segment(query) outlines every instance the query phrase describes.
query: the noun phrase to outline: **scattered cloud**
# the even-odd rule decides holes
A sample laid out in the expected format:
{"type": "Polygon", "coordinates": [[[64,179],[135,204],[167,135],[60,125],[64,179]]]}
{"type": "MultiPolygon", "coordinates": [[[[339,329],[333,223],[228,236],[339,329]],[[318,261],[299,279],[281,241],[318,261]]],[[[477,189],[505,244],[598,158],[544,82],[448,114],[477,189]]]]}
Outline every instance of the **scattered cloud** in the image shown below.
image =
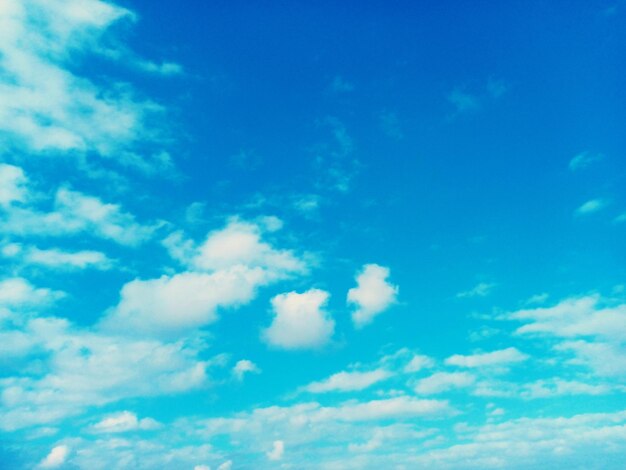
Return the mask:
{"type": "Polygon", "coordinates": [[[159,428],[161,425],[152,418],[147,418],[139,419],[135,413],[128,411],[123,411],[118,413],[107,416],[92,426],[92,430],[97,433],[118,433],[141,430],[153,430],[159,428]]]}
{"type": "Polygon", "coordinates": [[[371,370],[373,371],[360,372],[356,371],[350,372],[340,372],[332,375],[326,379],[318,382],[311,383],[303,388],[303,390],[312,393],[342,392],[355,391],[359,391],[367,388],[388,378],[392,375],[389,371],[382,369],[371,370]]]}
{"type": "Polygon", "coordinates": [[[597,198],[598,199],[593,199],[586,202],[580,206],[576,209],[575,214],[579,216],[589,215],[600,211],[608,206],[609,202],[605,199],[597,198]]]}
{"type": "Polygon", "coordinates": [[[598,162],[604,159],[604,156],[602,154],[585,151],[578,154],[571,159],[569,163],[569,169],[573,172],[585,169],[593,164],[598,162]]]}
{"type": "Polygon", "coordinates": [[[261,370],[256,364],[249,360],[239,360],[235,365],[232,370],[233,374],[238,381],[242,381],[247,373],[257,374],[261,373],[261,370]]]}
{"type": "Polygon", "coordinates": [[[414,391],[419,394],[426,395],[436,394],[446,392],[450,390],[468,387],[474,384],[476,377],[472,374],[464,372],[439,372],[418,381],[414,391]]]}
{"type": "Polygon", "coordinates": [[[445,364],[459,367],[474,368],[494,366],[499,366],[526,361],[529,357],[528,355],[521,352],[513,347],[490,352],[471,355],[458,355],[458,354],[451,356],[445,360],[445,364]]]}
{"type": "Polygon", "coordinates": [[[291,292],[275,296],[271,301],[274,318],[270,326],[262,331],[262,337],[270,346],[282,349],[305,349],[318,348],[328,343],[334,332],[335,322],[324,308],[330,295],[326,292],[318,289],[312,289],[302,293],[291,292]]]}
{"type": "Polygon", "coordinates": [[[460,292],[455,295],[459,298],[484,297],[491,293],[491,292],[496,285],[495,283],[489,283],[481,282],[469,290],[460,292]]]}
{"type": "Polygon", "coordinates": [[[356,310],[352,314],[352,319],[355,327],[360,328],[372,322],[376,316],[383,312],[396,302],[399,289],[398,286],[392,284],[387,281],[390,272],[388,268],[375,264],[368,264],[363,266],[362,270],[356,275],[357,287],[352,288],[348,291],[347,298],[348,303],[356,306],[356,310]]]}

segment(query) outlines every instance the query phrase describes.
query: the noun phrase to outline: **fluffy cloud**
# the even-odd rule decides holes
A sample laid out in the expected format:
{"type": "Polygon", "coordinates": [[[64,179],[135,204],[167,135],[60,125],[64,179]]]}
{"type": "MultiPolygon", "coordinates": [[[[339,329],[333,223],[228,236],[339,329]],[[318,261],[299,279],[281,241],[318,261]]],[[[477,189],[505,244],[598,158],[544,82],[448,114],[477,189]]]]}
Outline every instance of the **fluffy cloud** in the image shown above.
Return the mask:
{"type": "Polygon", "coordinates": [[[445,362],[448,365],[471,368],[475,368],[489,366],[500,366],[527,360],[529,356],[512,347],[504,349],[485,353],[470,355],[454,355],[446,359],[445,362]]]}
{"type": "Polygon", "coordinates": [[[39,424],[55,423],[67,417],[81,413],[88,407],[99,406],[126,398],[178,393],[208,385],[207,369],[212,366],[211,362],[198,360],[199,346],[186,344],[182,342],[168,343],[145,339],[137,340],[76,328],[66,320],[55,318],[33,318],[20,330],[30,341],[32,351],[42,355],[44,361],[39,371],[0,378],[0,428],[7,430],[19,429],[39,424]]]}
{"type": "Polygon", "coordinates": [[[104,45],[102,36],[112,24],[124,18],[134,18],[128,10],[99,0],[72,0],[63,2],[40,0],[5,0],[0,11],[0,98],[0,121],[1,137],[10,147],[33,152],[96,152],[102,155],[115,156],[125,164],[145,167],[149,163],[132,151],[132,144],[139,139],[155,135],[144,123],[147,117],[161,109],[153,103],[136,99],[129,87],[118,83],[105,88],[69,70],[84,53],[101,52],[103,57],[119,59],[126,54],[104,45]]]}
{"type": "Polygon", "coordinates": [[[362,390],[371,386],[388,378],[392,375],[389,371],[383,369],[371,370],[373,371],[360,372],[356,371],[352,372],[341,372],[334,374],[322,381],[310,383],[302,389],[311,393],[321,393],[341,391],[341,392],[362,390]]]}
{"type": "Polygon", "coordinates": [[[351,288],[348,292],[347,299],[348,303],[356,305],[356,309],[351,316],[355,327],[360,328],[372,322],[375,317],[384,311],[396,301],[398,292],[398,287],[388,282],[387,279],[390,273],[388,268],[374,264],[369,264],[364,266],[362,270],[356,277],[357,287],[351,288]]]}
{"type": "Polygon", "coordinates": [[[439,372],[420,380],[419,380],[415,388],[416,393],[426,395],[442,393],[453,389],[469,387],[474,384],[476,379],[474,375],[464,372],[439,372]]]}
{"type": "Polygon", "coordinates": [[[516,333],[524,335],[540,334],[571,338],[581,336],[595,336],[607,339],[626,341],[626,304],[613,302],[596,294],[582,297],[575,297],[566,299],[553,306],[533,309],[524,309],[509,313],[506,318],[514,320],[526,323],[517,329],[516,333]]]}
{"type": "Polygon", "coordinates": [[[0,206],[5,206],[15,202],[21,202],[25,200],[27,193],[26,185],[27,179],[22,169],[16,166],[0,163],[0,206]]]}
{"type": "Polygon", "coordinates": [[[232,370],[234,376],[237,380],[242,381],[245,375],[250,373],[257,374],[261,373],[261,370],[256,364],[249,360],[239,360],[235,365],[232,370]]]}
{"type": "Polygon", "coordinates": [[[273,441],[273,446],[271,450],[266,454],[269,460],[273,461],[277,461],[282,459],[285,450],[284,441],[280,440],[273,441]]]}
{"type": "Polygon", "coordinates": [[[35,288],[28,280],[21,277],[14,277],[0,281],[0,307],[10,308],[14,308],[18,307],[22,308],[35,307],[46,305],[64,296],[63,292],[55,291],[45,288],[35,288]]]}
{"type": "MultiPolygon", "coordinates": [[[[154,231],[154,227],[143,226],[137,223],[133,215],[122,210],[119,205],[104,202],[100,199],[62,186],[56,191],[53,203],[53,210],[48,212],[39,210],[33,207],[14,204],[17,200],[15,195],[7,198],[3,208],[4,216],[0,222],[0,229],[3,233],[25,236],[61,236],[74,235],[82,232],[100,238],[111,240],[124,245],[134,246],[149,238],[154,231]]],[[[23,194],[27,194],[28,188],[24,187],[23,194]]]]}
{"type": "Polygon", "coordinates": [[[50,453],[42,460],[38,466],[40,468],[46,469],[59,467],[64,464],[66,460],[69,455],[70,451],[69,447],[65,445],[60,445],[51,449],[50,453]]]}
{"type": "Polygon", "coordinates": [[[329,296],[327,292],[317,289],[312,289],[303,293],[291,292],[275,296],[271,301],[274,317],[271,324],[262,334],[263,339],[271,346],[284,349],[307,349],[321,347],[329,341],[334,331],[335,322],[324,309],[329,296]]]}
{"type": "Polygon", "coordinates": [[[137,415],[129,411],[123,411],[106,417],[92,426],[92,431],[99,433],[118,433],[139,430],[150,430],[158,428],[161,425],[151,418],[138,419],[137,415]]]}

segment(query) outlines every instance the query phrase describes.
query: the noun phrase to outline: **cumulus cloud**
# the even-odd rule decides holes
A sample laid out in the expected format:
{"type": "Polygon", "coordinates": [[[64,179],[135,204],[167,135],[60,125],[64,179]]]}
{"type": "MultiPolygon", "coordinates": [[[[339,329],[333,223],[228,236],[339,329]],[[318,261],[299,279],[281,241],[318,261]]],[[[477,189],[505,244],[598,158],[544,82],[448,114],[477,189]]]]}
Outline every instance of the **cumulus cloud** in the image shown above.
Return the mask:
{"type": "Polygon", "coordinates": [[[273,441],[273,446],[271,450],[266,454],[269,460],[273,461],[277,461],[282,459],[284,452],[285,448],[284,441],[280,440],[273,441]]]}
{"type": "Polygon", "coordinates": [[[224,462],[217,467],[217,470],[231,470],[233,465],[233,462],[230,460],[224,462]]]}
{"type": "Polygon", "coordinates": [[[418,394],[424,394],[426,395],[442,393],[453,389],[464,388],[473,385],[476,379],[474,375],[464,372],[439,372],[418,381],[415,390],[418,394]]]}
{"type": "Polygon", "coordinates": [[[435,363],[433,359],[427,356],[423,355],[415,354],[408,363],[404,366],[404,372],[410,373],[417,372],[423,369],[433,367],[435,363]]]}
{"type": "Polygon", "coordinates": [[[513,347],[504,349],[490,352],[471,355],[455,355],[451,356],[445,360],[446,364],[460,367],[475,368],[493,366],[498,366],[525,361],[530,357],[513,347]]]}
{"type": "Polygon", "coordinates": [[[262,331],[262,338],[271,346],[283,349],[305,349],[318,348],[326,344],[330,339],[334,331],[335,322],[324,308],[328,300],[329,293],[318,289],[312,289],[302,293],[292,292],[277,295],[271,301],[274,318],[270,326],[262,331]]]}
{"type": "Polygon", "coordinates": [[[53,290],[46,288],[37,288],[26,279],[21,277],[13,277],[0,281],[0,306],[10,308],[18,307],[22,308],[44,306],[66,295],[62,292],[53,290]]]}
{"type": "Polygon", "coordinates": [[[52,448],[50,452],[40,463],[38,467],[44,469],[55,468],[59,467],[65,463],[69,455],[70,451],[69,447],[65,445],[59,445],[52,448]]]}
{"type": "Polygon", "coordinates": [[[388,268],[374,264],[367,264],[363,268],[356,277],[357,287],[351,288],[348,292],[347,299],[348,303],[356,306],[356,310],[352,314],[352,319],[355,327],[360,328],[372,322],[376,316],[384,311],[397,301],[398,287],[388,282],[387,279],[391,273],[388,268]]]}
{"type": "Polygon", "coordinates": [[[250,373],[257,374],[261,373],[261,369],[253,362],[249,360],[239,360],[235,365],[232,370],[233,375],[237,380],[242,381],[245,375],[250,373]]]}
{"type": "Polygon", "coordinates": [[[147,418],[139,419],[135,413],[128,411],[124,411],[107,416],[92,426],[92,431],[99,433],[117,433],[140,430],[151,430],[156,429],[160,426],[158,422],[151,418],[147,418]]]}
{"type": "Polygon", "coordinates": [[[332,375],[326,379],[318,382],[311,383],[303,388],[303,390],[312,393],[316,393],[357,391],[365,389],[388,378],[392,375],[389,371],[382,369],[377,369],[372,371],[360,372],[359,371],[347,372],[343,371],[332,375]]]}

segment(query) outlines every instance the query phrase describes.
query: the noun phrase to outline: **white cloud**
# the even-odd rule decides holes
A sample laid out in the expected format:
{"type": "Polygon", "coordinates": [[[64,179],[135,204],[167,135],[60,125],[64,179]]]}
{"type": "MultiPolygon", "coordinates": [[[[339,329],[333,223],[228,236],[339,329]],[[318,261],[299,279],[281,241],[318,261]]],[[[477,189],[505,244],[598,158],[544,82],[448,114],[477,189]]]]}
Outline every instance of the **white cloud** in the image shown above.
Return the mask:
{"type": "Polygon", "coordinates": [[[601,154],[588,152],[586,151],[578,154],[571,159],[569,163],[569,169],[572,171],[576,171],[584,169],[597,162],[603,159],[605,157],[601,154]]]}
{"type": "Polygon", "coordinates": [[[334,331],[335,322],[324,309],[329,296],[327,292],[317,289],[312,289],[303,293],[291,292],[275,296],[271,301],[274,317],[270,326],[262,332],[262,338],[271,346],[284,349],[307,349],[321,347],[329,341],[334,331]]]}
{"type": "Polygon", "coordinates": [[[445,362],[448,365],[471,368],[505,365],[520,362],[527,360],[529,356],[512,347],[504,349],[490,352],[471,355],[454,355],[446,359],[445,362]]]}
{"type": "Polygon", "coordinates": [[[280,440],[273,441],[273,446],[271,450],[266,454],[269,460],[273,461],[277,461],[282,459],[285,450],[284,441],[280,440]]]}
{"type": "Polygon", "coordinates": [[[481,282],[468,291],[463,291],[456,294],[457,298],[480,297],[484,297],[488,295],[497,284],[481,282]]]}
{"type": "Polygon", "coordinates": [[[326,379],[318,382],[311,383],[302,389],[308,392],[315,393],[358,391],[365,389],[388,378],[392,375],[389,371],[382,369],[371,370],[373,371],[360,372],[356,371],[350,372],[340,372],[332,375],[326,379]]]}
{"type": "MultiPolygon", "coordinates": [[[[145,124],[146,117],[161,110],[153,103],[135,98],[128,85],[114,83],[106,88],[74,73],[75,65],[85,53],[104,52],[107,48],[101,46],[102,37],[111,25],[124,18],[130,19],[134,17],[128,10],[100,0],[70,0],[62,2],[50,2],[46,0],[4,0],[0,12],[0,112],[0,126],[2,139],[12,147],[32,152],[96,152],[102,155],[114,156],[128,164],[138,161],[142,164],[147,165],[138,154],[128,151],[137,140],[156,135],[155,131],[145,124]]],[[[102,54],[111,58],[126,58],[109,54],[102,54]]]]}
{"type": "MultiPolygon", "coordinates": [[[[267,243],[261,240],[263,231],[261,226],[233,219],[229,222],[226,227],[209,233],[205,242],[198,247],[197,255],[193,258],[192,262],[195,267],[202,270],[219,270],[241,265],[251,268],[261,268],[278,276],[290,273],[305,272],[306,265],[289,250],[277,250],[267,243]]],[[[275,223],[273,228],[277,229],[275,223]]]]}
{"type": "Polygon", "coordinates": [[[217,467],[217,470],[231,470],[232,468],[233,462],[230,460],[228,460],[217,467]]]}
{"type": "Polygon", "coordinates": [[[352,315],[352,319],[355,327],[360,328],[372,322],[375,317],[384,311],[397,301],[398,287],[388,282],[387,279],[390,273],[388,268],[374,264],[366,264],[356,277],[357,287],[352,288],[348,291],[347,300],[349,304],[354,304],[356,308],[352,315]]]}
{"type": "Polygon", "coordinates": [[[3,163],[0,163],[0,206],[6,206],[12,203],[25,201],[28,192],[26,186],[27,179],[22,169],[16,166],[3,163]]]}
{"type": "Polygon", "coordinates": [[[235,365],[232,370],[233,374],[237,380],[242,381],[245,375],[249,373],[260,374],[261,370],[256,364],[249,360],[239,360],[235,365]]]}
{"type": "Polygon", "coordinates": [[[152,234],[154,227],[143,226],[137,223],[133,215],[123,211],[119,205],[104,202],[98,198],[65,188],[61,188],[55,193],[54,204],[54,210],[50,212],[42,212],[32,208],[12,206],[5,208],[6,218],[0,224],[0,229],[5,233],[9,234],[39,236],[49,236],[72,235],[82,232],[86,232],[93,236],[114,241],[120,244],[134,246],[148,239],[152,234]]]}
{"type": "Polygon", "coordinates": [[[34,372],[0,378],[0,428],[6,430],[20,429],[39,424],[56,423],[69,416],[82,413],[86,407],[100,406],[126,398],[174,394],[208,385],[208,369],[213,364],[197,359],[201,346],[182,342],[168,343],[144,339],[133,339],[108,335],[75,327],[66,320],[55,318],[35,318],[27,322],[22,331],[31,341],[33,350],[43,354],[41,366],[34,372]]]}
{"type": "Polygon", "coordinates": [[[580,216],[592,214],[598,212],[603,209],[608,205],[608,201],[604,199],[599,198],[593,199],[588,201],[584,203],[576,209],[575,214],[580,216]]]}
{"type": "Polygon", "coordinates": [[[135,413],[128,411],[123,411],[118,413],[107,416],[92,426],[92,431],[100,433],[117,433],[140,430],[151,430],[156,429],[161,425],[152,418],[147,418],[139,419],[135,413]]]}
{"type": "Polygon", "coordinates": [[[619,304],[603,299],[598,295],[590,295],[582,297],[575,297],[566,299],[553,306],[533,309],[523,309],[507,314],[506,318],[526,323],[515,331],[519,334],[543,334],[569,338],[581,336],[595,336],[615,340],[626,341],[626,304],[619,304]]]}
{"type": "Polygon", "coordinates": [[[464,388],[473,385],[476,379],[474,375],[464,372],[456,372],[452,373],[444,372],[439,372],[418,381],[415,390],[418,394],[424,394],[428,395],[432,394],[436,394],[459,388],[464,388]]]}
{"type": "Polygon", "coordinates": [[[13,277],[0,281],[0,307],[17,308],[15,307],[26,308],[43,306],[62,298],[65,294],[61,292],[45,288],[35,288],[27,279],[20,277],[13,277]]]}
{"type": "Polygon", "coordinates": [[[113,261],[102,252],[90,250],[77,251],[73,252],[56,249],[41,249],[34,247],[22,248],[21,245],[13,243],[2,247],[2,253],[7,257],[19,257],[24,264],[44,266],[50,268],[69,269],[67,270],[93,268],[103,270],[110,269],[113,265],[113,261]]]}
{"type": "Polygon", "coordinates": [[[261,268],[251,269],[241,266],[210,273],[186,272],[172,276],[164,275],[158,279],[130,281],[122,288],[118,305],[113,308],[101,322],[105,329],[113,331],[124,331],[130,329],[136,333],[169,336],[175,336],[212,323],[218,319],[217,310],[221,308],[236,307],[247,303],[254,298],[257,287],[268,283],[266,274],[261,268]]]}
{"type": "Polygon", "coordinates": [[[195,465],[194,468],[194,470],[211,470],[211,468],[209,466],[205,465],[195,465]]]}
{"type": "Polygon", "coordinates": [[[54,447],[46,457],[39,463],[39,468],[49,469],[47,468],[55,468],[59,467],[65,463],[69,455],[70,451],[69,447],[65,445],[60,445],[54,447]]]}
{"type": "Polygon", "coordinates": [[[435,363],[433,359],[427,356],[423,355],[415,354],[409,362],[408,362],[404,368],[404,372],[409,373],[417,372],[424,369],[433,367],[435,363]]]}

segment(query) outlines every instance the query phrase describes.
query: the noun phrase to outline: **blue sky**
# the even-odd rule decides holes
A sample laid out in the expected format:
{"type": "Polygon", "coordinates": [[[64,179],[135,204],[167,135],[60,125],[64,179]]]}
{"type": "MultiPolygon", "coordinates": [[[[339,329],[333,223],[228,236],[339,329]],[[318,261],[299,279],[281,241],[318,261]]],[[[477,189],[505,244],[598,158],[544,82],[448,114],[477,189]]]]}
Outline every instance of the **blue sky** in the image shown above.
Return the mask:
{"type": "Polygon", "coordinates": [[[626,184],[625,4],[621,1],[509,2],[195,2],[67,0],[0,0],[0,468],[119,469],[441,469],[624,468],[626,464],[626,184]]]}

